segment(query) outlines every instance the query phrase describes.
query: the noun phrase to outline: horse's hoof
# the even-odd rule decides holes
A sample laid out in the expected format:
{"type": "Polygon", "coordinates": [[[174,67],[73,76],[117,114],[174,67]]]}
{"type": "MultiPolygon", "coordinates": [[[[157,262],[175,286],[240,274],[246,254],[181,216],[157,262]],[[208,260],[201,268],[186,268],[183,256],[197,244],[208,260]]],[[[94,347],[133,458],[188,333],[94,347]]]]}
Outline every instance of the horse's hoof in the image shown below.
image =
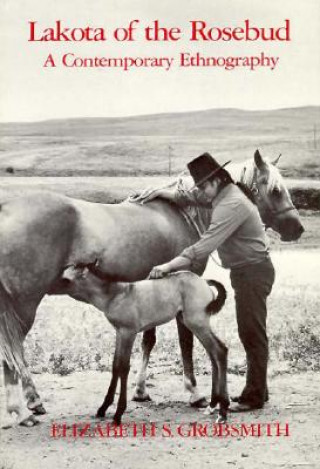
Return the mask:
{"type": "Polygon", "coordinates": [[[20,422],[19,423],[20,426],[28,427],[32,427],[39,424],[40,422],[33,416],[35,415],[31,415],[24,419],[20,422]]]}
{"type": "Polygon", "coordinates": [[[133,401],[138,402],[144,402],[153,401],[148,393],[135,393],[133,397],[132,398],[133,401]]]}
{"type": "Polygon", "coordinates": [[[209,404],[205,409],[203,413],[205,415],[211,415],[216,411],[217,407],[215,406],[216,407],[211,407],[209,404]]]}
{"type": "Polygon", "coordinates": [[[196,401],[190,403],[190,406],[194,408],[206,408],[210,405],[204,396],[196,401]]]}
{"type": "Polygon", "coordinates": [[[105,411],[100,408],[99,408],[96,414],[96,417],[99,418],[104,418],[105,416],[106,411],[105,411]]]}
{"type": "Polygon", "coordinates": [[[222,424],[227,422],[227,418],[226,416],[218,415],[217,419],[216,419],[215,423],[222,424]]]}
{"type": "Polygon", "coordinates": [[[114,424],[118,426],[121,424],[121,417],[114,416],[113,421],[114,424]]]}
{"type": "Polygon", "coordinates": [[[47,413],[47,411],[46,410],[42,404],[40,404],[35,407],[30,409],[33,414],[36,415],[43,415],[47,413]]]}

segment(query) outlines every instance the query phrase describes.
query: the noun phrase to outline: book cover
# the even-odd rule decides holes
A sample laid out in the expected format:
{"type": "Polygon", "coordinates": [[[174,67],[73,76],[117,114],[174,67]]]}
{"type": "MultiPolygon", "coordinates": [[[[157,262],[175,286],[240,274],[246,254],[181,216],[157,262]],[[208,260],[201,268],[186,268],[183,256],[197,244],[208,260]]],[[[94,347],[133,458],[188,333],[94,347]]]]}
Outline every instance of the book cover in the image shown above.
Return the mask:
{"type": "MultiPolygon", "coordinates": [[[[186,164],[201,153],[210,152],[221,164],[232,159],[232,165],[252,160],[257,149],[264,158],[274,161],[281,155],[278,165],[305,231],[300,238],[286,243],[274,231],[268,230],[271,254],[276,270],[276,280],[268,302],[269,365],[268,369],[270,397],[264,408],[241,414],[229,414],[226,424],[217,424],[216,417],[191,406],[188,391],[184,389],[178,335],[173,321],[157,329],[157,342],[147,370],[147,392],[152,400],[140,403],[130,400],[135,391],[142,356],[139,337],[133,347],[128,385],[128,406],[118,429],[111,425],[115,407],[110,407],[104,420],[94,417],[109,386],[115,342],[115,331],[97,308],[66,296],[44,295],[24,344],[25,354],[39,397],[37,409],[48,413],[31,418],[27,426],[18,425],[19,415],[6,412],[6,392],[11,399],[11,385],[0,385],[1,425],[0,442],[0,467],[5,469],[67,467],[153,468],[160,467],[184,468],[213,466],[230,468],[319,467],[319,352],[320,348],[319,297],[319,195],[320,47],[319,43],[320,7],[316,0],[255,1],[187,1],[71,0],[67,2],[41,0],[0,1],[0,153],[1,235],[0,287],[9,285],[8,276],[16,276],[23,285],[34,285],[31,296],[21,290],[13,299],[26,307],[23,317],[27,318],[32,296],[36,296],[62,247],[53,231],[57,226],[70,234],[69,221],[48,210],[44,190],[97,204],[114,204],[145,188],[167,187],[186,171],[186,164]],[[23,200],[23,209],[18,211],[10,237],[5,237],[10,224],[6,207],[11,200],[23,200]],[[37,271],[29,267],[43,249],[44,261],[37,271]]],[[[234,300],[228,272],[216,257],[208,263],[204,277],[222,281],[228,292],[225,308],[211,321],[211,328],[228,347],[228,394],[239,395],[245,383],[246,359],[237,331],[234,300]]],[[[145,263],[145,251],[138,252],[139,229],[130,218],[131,239],[126,243],[99,228],[103,222],[95,208],[86,210],[83,223],[89,227],[85,242],[89,253],[95,252],[90,235],[92,227],[115,263],[122,255],[130,271],[133,263],[145,263]]],[[[211,365],[203,347],[197,342],[194,348],[194,366],[200,395],[211,396],[211,365]]],[[[77,259],[94,261],[93,255],[82,258],[78,251],[77,259]]],[[[63,267],[71,260],[65,255],[63,267]]],[[[6,297],[0,288],[0,300],[6,297]]]]}

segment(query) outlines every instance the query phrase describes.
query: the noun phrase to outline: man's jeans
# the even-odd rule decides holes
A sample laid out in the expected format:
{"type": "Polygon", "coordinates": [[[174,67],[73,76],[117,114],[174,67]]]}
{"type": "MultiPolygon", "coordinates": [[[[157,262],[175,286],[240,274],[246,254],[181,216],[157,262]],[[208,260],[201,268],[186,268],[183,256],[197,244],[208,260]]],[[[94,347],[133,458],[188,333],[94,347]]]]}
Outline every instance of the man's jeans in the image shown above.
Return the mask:
{"type": "Polygon", "coordinates": [[[247,370],[246,385],[241,395],[240,401],[259,407],[263,407],[267,394],[267,373],[268,351],[268,340],[266,330],[266,323],[267,311],[266,304],[267,298],[271,291],[275,276],[274,267],[269,258],[260,263],[249,265],[231,270],[230,275],[232,286],[235,292],[236,310],[239,336],[246,352],[247,364],[247,370]]]}

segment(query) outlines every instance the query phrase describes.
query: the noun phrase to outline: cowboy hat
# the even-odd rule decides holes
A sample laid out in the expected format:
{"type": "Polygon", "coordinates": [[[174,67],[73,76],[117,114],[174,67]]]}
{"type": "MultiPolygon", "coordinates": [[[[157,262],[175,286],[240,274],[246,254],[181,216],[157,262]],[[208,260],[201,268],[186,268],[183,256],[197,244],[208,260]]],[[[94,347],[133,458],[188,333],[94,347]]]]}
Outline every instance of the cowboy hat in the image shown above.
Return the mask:
{"type": "Polygon", "coordinates": [[[224,172],[231,178],[230,174],[223,168],[232,161],[228,161],[221,166],[210,154],[206,152],[197,157],[187,164],[187,166],[196,186],[200,185],[207,180],[218,173],[224,172]]]}

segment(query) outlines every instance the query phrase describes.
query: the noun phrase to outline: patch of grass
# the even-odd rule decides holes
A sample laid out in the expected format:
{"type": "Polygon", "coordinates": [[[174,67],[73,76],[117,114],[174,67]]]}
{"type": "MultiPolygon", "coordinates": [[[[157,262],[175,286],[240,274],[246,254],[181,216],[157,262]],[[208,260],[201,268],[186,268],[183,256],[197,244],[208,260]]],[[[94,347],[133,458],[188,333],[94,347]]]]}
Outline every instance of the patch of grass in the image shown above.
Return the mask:
{"type": "Polygon", "coordinates": [[[320,331],[319,322],[314,319],[306,324],[300,324],[297,330],[289,329],[286,341],[287,342],[283,348],[282,353],[284,360],[289,361],[292,368],[301,371],[309,370],[320,371],[320,331]]]}
{"type": "Polygon", "coordinates": [[[234,109],[219,109],[185,113],[176,113],[113,119],[71,119],[29,123],[0,124],[1,148],[0,173],[6,174],[6,167],[11,166],[17,175],[32,176],[131,175],[168,175],[170,155],[172,173],[179,173],[191,158],[206,151],[212,152],[218,159],[236,162],[251,158],[256,148],[260,148],[263,154],[272,158],[282,153],[281,165],[291,177],[301,177],[319,178],[320,168],[316,166],[318,155],[319,142],[314,135],[314,126],[319,127],[319,106],[269,111],[245,111],[234,109]]]}
{"type": "Polygon", "coordinates": [[[320,210],[320,190],[311,188],[292,188],[290,191],[293,202],[295,206],[299,209],[320,210]]]}

